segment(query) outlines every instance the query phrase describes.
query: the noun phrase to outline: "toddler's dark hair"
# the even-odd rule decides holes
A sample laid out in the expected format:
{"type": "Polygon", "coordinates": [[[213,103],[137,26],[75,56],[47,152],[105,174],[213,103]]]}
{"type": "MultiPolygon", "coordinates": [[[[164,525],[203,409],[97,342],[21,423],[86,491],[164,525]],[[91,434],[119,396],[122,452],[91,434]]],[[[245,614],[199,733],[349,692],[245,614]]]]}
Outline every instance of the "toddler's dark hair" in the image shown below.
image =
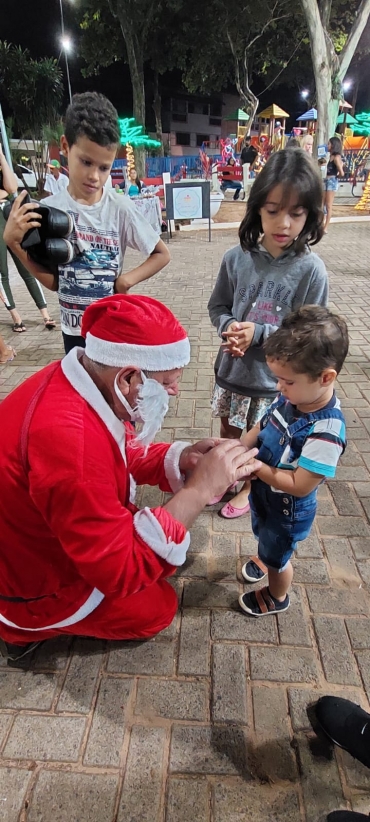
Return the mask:
{"type": "Polygon", "coordinates": [[[343,318],[331,312],[327,308],[315,305],[306,305],[289,314],[283,321],[281,327],[268,338],[264,345],[265,359],[278,360],[288,363],[295,372],[309,375],[314,380],[318,379],[326,368],[334,368],[339,375],[348,352],[349,342],[347,325],[343,318]]]}
{"type": "Polygon", "coordinates": [[[246,214],[239,228],[239,235],[241,246],[244,251],[256,249],[262,232],[262,224],[260,214],[260,210],[265,204],[269,194],[274,187],[281,185],[283,194],[281,206],[288,202],[293,190],[297,193],[297,204],[308,211],[307,218],[303,229],[294,244],[293,249],[298,253],[303,252],[307,243],[314,245],[320,241],[324,232],[324,220],[322,204],[322,177],[312,159],[304,150],[298,148],[294,150],[285,149],[272,154],[252,185],[247,205],[246,214]]]}
{"type": "Polygon", "coordinates": [[[68,106],[64,120],[65,136],[69,146],[74,145],[79,137],[84,136],[103,147],[120,144],[120,134],[117,111],[110,101],[102,94],[95,92],[87,92],[74,95],[72,99],[72,103],[68,106]]]}

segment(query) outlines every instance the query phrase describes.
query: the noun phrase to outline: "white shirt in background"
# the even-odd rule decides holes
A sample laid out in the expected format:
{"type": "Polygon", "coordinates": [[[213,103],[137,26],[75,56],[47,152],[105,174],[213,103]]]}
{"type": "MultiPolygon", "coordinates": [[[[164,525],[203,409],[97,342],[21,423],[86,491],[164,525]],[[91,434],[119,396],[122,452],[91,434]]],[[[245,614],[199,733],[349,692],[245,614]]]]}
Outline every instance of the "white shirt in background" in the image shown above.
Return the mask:
{"type": "Polygon", "coordinates": [[[44,190],[52,194],[57,194],[66,189],[69,183],[69,178],[64,174],[60,173],[57,180],[50,172],[46,176],[44,190]]]}

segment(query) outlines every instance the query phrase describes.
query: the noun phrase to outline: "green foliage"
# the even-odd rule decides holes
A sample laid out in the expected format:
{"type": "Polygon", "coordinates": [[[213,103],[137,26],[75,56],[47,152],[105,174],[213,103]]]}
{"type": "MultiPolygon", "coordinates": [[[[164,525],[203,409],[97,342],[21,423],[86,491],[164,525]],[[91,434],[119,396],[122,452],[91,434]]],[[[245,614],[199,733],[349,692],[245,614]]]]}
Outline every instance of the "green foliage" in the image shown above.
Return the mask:
{"type": "Polygon", "coordinates": [[[27,49],[23,50],[19,47],[0,41],[0,92],[6,99],[13,113],[15,124],[21,137],[30,136],[35,139],[41,139],[43,129],[46,123],[53,124],[57,121],[62,100],[63,90],[63,82],[62,73],[55,59],[45,58],[34,60],[27,49]]]}
{"type": "Polygon", "coordinates": [[[33,166],[37,181],[39,194],[43,191],[45,174],[44,170],[45,128],[55,128],[60,117],[60,110],[63,94],[63,77],[56,60],[49,58],[44,58],[37,60],[31,58],[29,51],[0,40],[0,93],[7,101],[12,111],[14,120],[14,127],[19,137],[30,139],[33,144],[33,166]]]}

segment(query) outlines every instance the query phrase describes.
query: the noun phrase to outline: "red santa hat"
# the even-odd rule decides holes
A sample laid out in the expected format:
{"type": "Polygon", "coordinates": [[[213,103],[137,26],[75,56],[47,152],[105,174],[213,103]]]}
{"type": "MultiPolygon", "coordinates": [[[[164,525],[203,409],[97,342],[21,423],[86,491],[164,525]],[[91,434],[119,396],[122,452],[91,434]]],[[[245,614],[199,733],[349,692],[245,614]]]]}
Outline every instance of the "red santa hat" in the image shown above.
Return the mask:
{"type": "Polygon", "coordinates": [[[82,327],[82,334],[86,339],[86,355],[91,359],[102,364],[119,367],[134,366],[150,371],[165,371],[183,367],[190,362],[190,345],[186,332],[177,319],[167,307],[158,301],[149,297],[137,295],[121,295],[117,294],[102,299],[90,305],[83,314],[82,327]]]}

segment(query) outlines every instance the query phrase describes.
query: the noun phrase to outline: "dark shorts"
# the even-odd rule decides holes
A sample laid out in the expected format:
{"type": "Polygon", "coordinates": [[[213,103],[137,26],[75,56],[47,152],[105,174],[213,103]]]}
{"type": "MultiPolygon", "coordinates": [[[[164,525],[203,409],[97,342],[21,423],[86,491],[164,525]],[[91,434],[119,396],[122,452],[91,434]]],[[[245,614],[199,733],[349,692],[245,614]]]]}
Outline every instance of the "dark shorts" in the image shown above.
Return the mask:
{"type": "Polygon", "coordinates": [[[85,348],[85,338],[81,336],[77,336],[66,334],[63,331],[62,334],[65,352],[67,355],[71,349],[75,347],[80,347],[85,348]]]}
{"type": "Polygon", "coordinates": [[[258,556],[267,567],[279,572],[284,571],[297,546],[297,542],[302,541],[308,537],[315,517],[316,509],[316,495],[311,495],[306,498],[296,498],[284,493],[272,491],[270,487],[257,480],[252,482],[252,490],[249,498],[250,502],[252,526],[253,532],[258,541],[258,556]]]}

